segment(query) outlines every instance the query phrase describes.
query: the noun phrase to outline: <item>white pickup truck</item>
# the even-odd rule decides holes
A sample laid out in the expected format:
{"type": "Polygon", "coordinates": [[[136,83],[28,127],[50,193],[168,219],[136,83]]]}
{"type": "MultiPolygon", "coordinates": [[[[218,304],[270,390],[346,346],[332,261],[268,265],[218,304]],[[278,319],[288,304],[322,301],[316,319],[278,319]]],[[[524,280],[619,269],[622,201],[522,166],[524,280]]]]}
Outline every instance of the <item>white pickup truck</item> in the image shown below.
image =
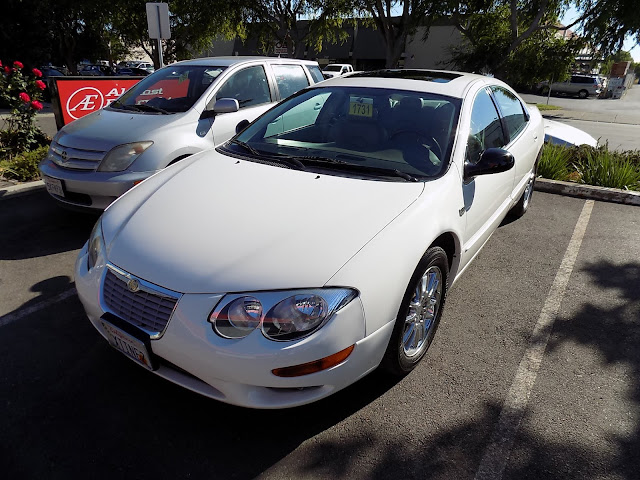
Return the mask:
{"type": "Polygon", "coordinates": [[[354,73],[353,65],[347,64],[329,64],[322,70],[323,76],[327,79],[332,78],[344,75],[348,73],[354,73]]]}

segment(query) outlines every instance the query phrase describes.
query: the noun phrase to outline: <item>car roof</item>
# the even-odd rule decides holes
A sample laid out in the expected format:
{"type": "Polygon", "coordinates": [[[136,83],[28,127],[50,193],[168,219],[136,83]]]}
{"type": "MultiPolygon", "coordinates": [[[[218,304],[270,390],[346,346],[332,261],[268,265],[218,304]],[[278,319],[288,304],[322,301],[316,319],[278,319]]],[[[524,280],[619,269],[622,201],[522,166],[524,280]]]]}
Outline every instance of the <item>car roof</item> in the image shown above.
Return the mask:
{"type": "Polygon", "coordinates": [[[267,61],[273,63],[291,63],[313,65],[318,65],[315,61],[263,56],[220,56],[218,57],[205,57],[182,61],[173,65],[216,66],[230,66],[244,62],[261,61],[267,61]]]}
{"type": "Polygon", "coordinates": [[[466,91],[473,84],[479,82],[486,84],[506,86],[503,82],[494,78],[470,73],[440,70],[414,69],[387,69],[374,71],[355,73],[321,82],[318,86],[360,86],[376,88],[387,88],[403,90],[419,91],[440,94],[458,98],[463,98],[466,91]]]}

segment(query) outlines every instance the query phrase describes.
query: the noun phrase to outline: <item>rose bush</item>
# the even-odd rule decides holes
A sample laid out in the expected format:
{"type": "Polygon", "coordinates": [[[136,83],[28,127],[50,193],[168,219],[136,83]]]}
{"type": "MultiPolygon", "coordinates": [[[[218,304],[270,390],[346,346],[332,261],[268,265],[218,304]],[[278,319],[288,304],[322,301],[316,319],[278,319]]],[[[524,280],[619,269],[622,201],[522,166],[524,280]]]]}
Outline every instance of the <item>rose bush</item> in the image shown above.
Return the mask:
{"type": "Polygon", "coordinates": [[[43,75],[38,69],[34,69],[29,72],[24,72],[24,65],[19,61],[13,61],[12,68],[0,62],[0,103],[10,109],[10,114],[4,121],[0,120],[0,160],[10,161],[16,156],[36,149],[48,143],[48,139],[36,125],[35,120],[36,113],[43,108],[42,101],[42,93],[46,86],[40,79],[43,75]]]}

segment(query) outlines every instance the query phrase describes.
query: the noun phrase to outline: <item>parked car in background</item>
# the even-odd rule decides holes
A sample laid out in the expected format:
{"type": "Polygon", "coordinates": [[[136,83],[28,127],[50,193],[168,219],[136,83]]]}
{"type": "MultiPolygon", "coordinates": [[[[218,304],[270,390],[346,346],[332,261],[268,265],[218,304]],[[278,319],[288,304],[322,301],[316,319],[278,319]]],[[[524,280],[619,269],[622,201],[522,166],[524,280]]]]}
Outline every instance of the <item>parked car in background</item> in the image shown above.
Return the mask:
{"type": "Polygon", "coordinates": [[[46,85],[47,88],[44,91],[44,101],[51,101],[51,78],[53,77],[66,76],[62,68],[58,68],[51,66],[44,66],[39,68],[42,73],[42,80],[46,85]]]}
{"type": "Polygon", "coordinates": [[[116,74],[116,70],[108,65],[85,65],[80,69],[78,70],[78,74],[82,76],[111,76],[116,74]]]}
{"type": "Polygon", "coordinates": [[[155,70],[153,63],[145,62],[141,62],[134,66],[137,68],[142,69],[143,69],[150,73],[153,73],[155,70]]]}
{"type": "Polygon", "coordinates": [[[117,75],[136,76],[147,76],[150,74],[147,70],[135,67],[122,67],[117,69],[117,75]]]}
{"type": "Polygon", "coordinates": [[[598,96],[601,92],[602,86],[600,81],[597,76],[573,74],[568,80],[561,82],[553,82],[549,88],[549,82],[541,82],[538,86],[539,93],[546,96],[551,88],[551,93],[558,93],[578,96],[580,98],[586,98],[589,96],[598,96]]]}
{"type": "Polygon", "coordinates": [[[329,78],[333,78],[354,72],[353,66],[349,64],[329,64],[324,67],[322,71],[324,78],[328,79],[329,78]]]}
{"type": "Polygon", "coordinates": [[[237,130],[263,113],[277,102],[314,83],[313,69],[320,70],[316,62],[290,59],[233,56],[225,57],[201,58],[177,63],[159,70],[141,80],[118,99],[103,109],[78,119],[62,128],[53,139],[48,155],[39,167],[50,195],[64,206],[101,210],[134,185],[169,165],[228,140],[237,130]]]}
{"type": "Polygon", "coordinates": [[[449,290],[507,215],[522,216],[530,204],[543,137],[542,117],[535,107],[528,108],[510,87],[496,79],[453,71],[386,70],[328,80],[301,91],[271,109],[227,143],[190,157],[154,176],[119,198],[105,211],[78,257],[74,268],[77,293],[92,324],[109,343],[139,365],[183,387],[221,401],[252,408],[284,408],[310,403],[339,391],[380,366],[397,375],[406,375],[421,362],[435,335],[449,290]]]}
{"type": "Polygon", "coordinates": [[[597,140],[584,131],[569,125],[545,118],[544,122],[545,142],[555,144],[567,146],[586,145],[597,147],[597,140]]]}

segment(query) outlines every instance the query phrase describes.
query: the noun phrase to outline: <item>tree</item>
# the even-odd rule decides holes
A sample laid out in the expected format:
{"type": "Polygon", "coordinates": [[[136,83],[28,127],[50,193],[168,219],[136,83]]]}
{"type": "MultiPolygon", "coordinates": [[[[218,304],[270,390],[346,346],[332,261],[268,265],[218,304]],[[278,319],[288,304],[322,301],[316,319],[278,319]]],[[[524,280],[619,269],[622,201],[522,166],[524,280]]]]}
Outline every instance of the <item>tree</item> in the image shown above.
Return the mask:
{"type": "Polygon", "coordinates": [[[559,26],[554,20],[556,11],[544,11],[544,5],[534,5],[518,10],[514,1],[508,5],[504,2],[466,2],[466,5],[459,4],[453,15],[455,25],[463,34],[466,41],[462,46],[452,49],[452,62],[464,70],[493,74],[517,85],[532,85],[542,80],[552,78],[558,81],[567,75],[578,51],[584,45],[579,37],[568,39],[557,36],[555,28],[541,28],[545,25],[559,26]],[[482,14],[466,12],[469,7],[474,9],[485,10],[482,14]]]}
{"type": "Polygon", "coordinates": [[[276,44],[286,48],[288,57],[300,57],[305,46],[311,46],[317,51],[321,51],[324,42],[334,43],[345,39],[349,36],[342,28],[344,21],[352,11],[351,3],[344,0],[331,0],[327,1],[313,0],[291,0],[253,1],[249,0],[243,5],[242,10],[246,30],[250,36],[257,39],[262,51],[266,53],[273,50],[276,44]]]}
{"type": "Polygon", "coordinates": [[[354,12],[366,18],[370,18],[382,37],[385,47],[385,67],[390,68],[396,66],[405,47],[407,36],[416,32],[418,26],[426,27],[426,32],[423,41],[427,37],[429,28],[431,24],[443,10],[444,3],[436,0],[412,0],[408,1],[390,0],[354,0],[354,12]]]}

